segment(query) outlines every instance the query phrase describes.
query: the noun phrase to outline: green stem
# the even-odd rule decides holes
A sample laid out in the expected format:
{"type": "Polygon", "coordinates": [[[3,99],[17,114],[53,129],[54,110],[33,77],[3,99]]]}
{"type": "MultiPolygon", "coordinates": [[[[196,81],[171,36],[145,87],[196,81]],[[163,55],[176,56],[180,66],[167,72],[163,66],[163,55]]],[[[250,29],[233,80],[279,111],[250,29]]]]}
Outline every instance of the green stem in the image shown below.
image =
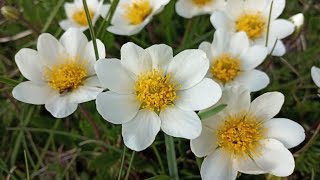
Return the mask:
{"type": "Polygon", "coordinates": [[[161,169],[161,173],[164,174],[165,174],[165,169],[159,153],[159,152],[154,144],[152,144],[151,147],[155,154],[161,169]]]}
{"type": "Polygon", "coordinates": [[[109,11],[104,20],[100,26],[97,34],[98,37],[102,37],[100,36],[105,34],[103,33],[106,27],[110,25],[112,18],[115,12],[117,6],[119,2],[119,0],[113,0],[110,8],[109,11]]]}
{"type": "Polygon", "coordinates": [[[273,2],[272,0],[269,14],[268,22],[267,31],[266,42],[265,46],[268,47],[269,34],[270,30],[270,25],[272,12],[273,6],[273,2]]]}
{"type": "Polygon", "coordinates": [[[125,178],[125,180],[128,180],[130,173],[130,172],[134,158],[135,154],[135,151],[132,151],[132,153],[129,165],[125,178]]]}
{"type": "Polygon", "coordinates": [[[170,135],[165,134],[165,142],[167,155],[167,159],[169,171],[170,177],[173,180],[179,180],[177,164],[176,157],[174,142],[174,141],[173,137],[169,136],[170,135]]]}
{"type": "Polygon", "coordinates": [[[118,180],[122,179],[121,178],[122,171],[124,163],[126,152],[126,146],[124,145],[122,156],[121,164],[118,176],[118,180]]]}
{"type": "Polygon", "coordinates": [[[89,27],[91,38],[93,42],[93,45],[96,59],[99,59],[99,56],[97,46],[96,39],[94,31],[92,22],[89,11],[86,1],[87,0],[82,0],[84,8],[86,14],[87,20],[89,27]]]}
{"type": "Polygon", "coordinates": [[[26,151],[24,151],[24,155],[26,168],[27,173],[26,171],[27,175],[27,180],[31,179],[30,178],[29,173],[28,163],[26,153],[26,151]]]}
{"type": "Polygon", "coordinates": [[[46,22],[44,26],[41,31],[42,33],[47,31],[47,30],[52,22],[54,18],[57,14],[60,8],[63,4],[65,0],[59,0],[53,9],[46,22]]]}

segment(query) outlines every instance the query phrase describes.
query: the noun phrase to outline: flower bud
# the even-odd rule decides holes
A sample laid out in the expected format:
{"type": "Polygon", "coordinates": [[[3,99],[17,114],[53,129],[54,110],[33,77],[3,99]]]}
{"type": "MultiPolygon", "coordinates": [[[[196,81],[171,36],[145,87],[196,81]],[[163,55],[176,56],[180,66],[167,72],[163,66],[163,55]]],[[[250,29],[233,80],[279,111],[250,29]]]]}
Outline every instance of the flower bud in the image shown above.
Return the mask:
{"type": "Polygon", "coordinates": [[[304,24],[304,15],[302,13],[298,13],[300,14],[297,14],[289,18],[290,21],[294,24],[295,28],[295,34],[299,34],[301,31],[304,24]]]}
{"type": "Polygon", "coordinates": [[[19,17],[19,12],[16,8],[9,6],[4,6],[1,8],[1,12],[6,19],[9,20],[14,21],[18,19],[19,17]]]}

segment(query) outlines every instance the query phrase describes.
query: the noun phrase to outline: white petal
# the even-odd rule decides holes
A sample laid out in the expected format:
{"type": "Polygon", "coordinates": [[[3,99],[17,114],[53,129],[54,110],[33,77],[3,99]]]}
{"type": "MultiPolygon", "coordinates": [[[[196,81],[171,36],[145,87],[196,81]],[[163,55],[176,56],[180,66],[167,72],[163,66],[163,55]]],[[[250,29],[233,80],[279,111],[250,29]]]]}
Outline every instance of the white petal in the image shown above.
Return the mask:
{"type": "Polygon", "coordinates": [[[132,120],[122,125],[122,134],[125,145],[129,148],[135,151],[141,151],[145,149],[151,145],[155,139],[156,136],[160,130],[161,122],[159,116],[153,111],[146,109],[141,109],[137,114],[132,120]]]}
{"type": "Polygon", "coordinates": [[[194,4],[193,5],[192,0],[178,0],[175,6],[175,7],[177,14],[185,18],[189,18],[187,19],[194,17],[194,16],[202,14],[199,8],[196,7],[198,6],[194,4]]]}
{"type": "Polygon", "coordinates": [[[59,22],[60,27],[65,31],[69,29],[70,28],[74,28],[78,27],[78,25],[68,19],[67,20],[63,20],[59,22]]]}
{"type": "Polygon", "coordinates": [[[234,162],[235,167],[239,172],[247,174],[261,174],[268,173],[269,169],[263,169],[257,165],[255,161],[250,157],[246,155],[241,158],[235,159],[233,159],[233,164],[234,162]]]}
{"type": "Polygon", "coordinates": [[[13,89],[12,93],[14,98],[20,101],[31,104],[40,105],[45,104],[52,91],[47,85],[48,84],[38,84],[31,81],[27,81],[19,84],[13,89]]]}
{"type": "Polygon", "coordinates": [[[99,79],[103,86],[109,89],[114,92],[121,94],[130,94],[134,92],[134,81],[130,76],[128,71],[122,67],[120,60],[114,59],[101,59],[99,60],[98,60],[95,66],[96,72],[99,79]]]}
{"type": "Polygon", "coordinates": [[[124,44],[121,49],[121,62],[123,66],[124,67],[128,70],[135,74],[135,75],[139,75],[139,74],[144,72],[149,71],[152,69],[152,62],[151,57],[147,51],[138,46],[133,43],[129,42],[129,43],[124,44]]]}
{"type": "MultiPolygon", "coordinates": [[[[113,25],[108,27],[107,30],[112,33],[115,34],[119,35],[130,36],[134,35],[138,33],[152,20],[152,16],[150,16],[146,18],[141,24],[137,25],[133,25],[123,24],[128,22],[123,22],[123,20],[116,24],[112,23],[113,25]]],[[[117,19],[123,19],[121,17],[117,19]]]]}
{"type": "Polygon", "coordinates": [[[216,29],[221,29],[228,30],[230,28],[231,24],[231,20],[227,17],[225,13],[220,11],[217,11],[213,12],[210,18],[211,23],[214,27],[216,29]]]}
{"type": "Polygon", "coordinates": [[[50,34],[46,33],[44,33],[40,35],[38,39],[37,46],[38,51],[42,56],[47,63],[53,64],[63,57],[66,55],[66,51],[65,49],[60,43],[57,39],[50,34]]]}
{"type": "Polygon", "coordinates": [[[258,97],[251,103],[250,112],[251,112],[256,115],[257,119],[261,120],[262,121],[267,121],[274,117],[275,115],[279,113],[284,102],[284,96],[282,93],[276,92],[268,92],[270,93],[266,93],[258,97]]]}
{"type": "MultiPolygon", "coordinates": [[[[212,45],[213,52],[213,56],[218,56],[224,53],[228,52],[229,48],[229,45],[231,34],[224,29],[217,29],[214,35],[214,37],[212,45]]],[[[212,60],[211,58],[210,60],[212,60]]]]}
{"type": "Polygon", "coordinates": [[[222,149],[217,149],[214,153],[206,157],[203,162],[201,166],[201,178],[204,180],[235,180],[237,176],[237,172],[235,169],[231,159],[228,155],[224,153],[222,149]]]}
{"type": "Polygon", "coordinates": [[[294,24],[291,22],[287,20],[282,19],[278,19],[276,20],[271,22],[270,27],[270,35],[277,39],[282,39],[287,37],[293,33],[295,29],[294,24]]]}
{"type": "Polygon", "coordinates": [[[110,8],[110,4],[104,4],[106,5],[102,5],[99,10],[99,13],[104,19],[108,13],[110,8]]]}
{"type": "Polygon", "coordinates": [[[90,101],[95,100],[98,94],[99,94],[104,90],[101,88],[88,86],[87,87],[85,83],[85,86],[81,86],[75,90],[74,89],[70,95],[70,102],[80,104],[78,103],[82,103],[90,101]]]}
{"type": "Polygon", "coordinates": [[[31,49],[23,48],[15,55],[15,61],[19,69],[23,76],[29,80],[31,80],[37,82],[42,82],[44,81],[43,76],[43,72],[42,72],[44,68],[43,66],[46,64],[42,57],[41,56],[37,51],[31,49]]]}
{"type": "Polygon", "coordinates": [[[80,55],[84,50],[84,48],[88,42],[88,40],[86,36],[84,35],[82,31],[76,28],[70,28],[61,36],[60,41],[62,45],[63,45],[67,52],[71,57],[75,57],[80,55]]]}
{"type": "Polygon", "coordinates": [[[299,124],[291,120],[283,118],[275,118],[265,122],[264,127],[267,128],[268,137],[271,138],[275,139],[279,141],[284,144],[285,147],[289,149],[299,145],[300,143],[304,141],[305,137],[305,132],[303,127],[299,124]]]}
{"type": "Polygon", "coordinates": [[[244,7],[246,3],[246,2],[242,0],[238,1],[240,0],[229,0],[227,1],[226,10],[226,14],[227,12],[229,16],[232,17],[233,20],[236,20],[240,15],[244,13],[244,10],[246,10],[244,7]]]}
{"type": "Polygon", "coordinates": [[[66,2],[64,5],[64,9],[68,18],[71,19],[75,11],[77,11],[78,7],[77,9],[77,6],[73,3],[66,2]]]}
{"type": "Polygon", "coordinates": [[[171,47],[164,44],[160,44],[158,45],[154,45],[146,49],[146,50],[149,54],[151,56],[152,62],[152,67],[155,69],[162,69],[165,73],[167,68],[167,67],[173,58],[173,52],[171,47]]]}
{"type": "Polygon", "coordinates": [[[202,131],[199,137],[195,138],[196,139],[191,139],[190,143],[191,151],[198,157],[203,157],[208,155],[214,151],[218,145],[217,143],[217,139],[214,131],[206,126],[202,126],[202,131]]]}
{"type": "Polygon", "coordinates": [[[245,112],[249,110],[251,101],[250,92],[245,88],[241,86],[234,86],[232,87],[228,87],[223,90],[222,96],[217,105],[216,106],[220,105],[221,104],[227,104],[227,106],[223,111],[230,115],[233,115],[238,113],[242,111],[245,112]]]}
{"type": "MultiPolygon", "coordinates": [[[[292,174],[295,166],[294,159],[290,151],[280,142],[274,139],[268,139],[261,141],[261,146],[263,146],[263,148],[261,152],[261,156],[259,156],[253,157],[254,160],[259,167],[265,171],[267,171],[271,174],[275,175],[276,176],[283,177],[288,176],[292,174]]],[[[247,172],[245,173],[249,173],[251,172],[247,172]]]]}
{"type": "Polygon", "coordinates": [[[279,57],[283,56],[286,52],[286,48],[282,41],[280,40],[276,40],[278,41],[274,41],[274,42],[269,44],[268,46],[269,54],[272,50],[272,55],[275,56],[279,57]],[[275,44],[274,46],[275,42],[277,42],[276,45],[275,44]]]}
{"type": "Polygon", "coordinates": [[[270,82],[270,80],[266,73],[263,72],[259,70],[253,69],[253,70],[242,72],[234,79],[234,81],[226,85],[229,85],[227,86],[237,85],[241,85],[246,87],[246,88],[252,92],[255,92],[260,90],[266,87],[270,82]]]}
{"type": "Polygon", "coordinates": [[[269,4],[270,0],[258,0],[260,1],[252,0],[246,0],[244,4],[244,9],[248,11],[259,11],[261,12],[266,9],[269,4]]]}
{"type": "Polygon", "coordinates": [[[268,53],[268,49],[266,47],[257,45],[249,48],[248,50],[241,54],[240,58],[241,60],[241,70],[245,70],[245,71],[253,69],[260,65],[265,59],[268,53]]]}
{"type": "Polygon", "coordinates": [[[314,82],[319,88],[320,86],[320,68],[313,66],[311,70],[311,75],[314,82]]]}
{"type": "Polygon", "coordinates": [[[97,58],[96,58],[93,46],[93,42],[91,41],[88,43],[86,45],[83,52],[82,52],[81,56],[81,60],[83,60],[87,66],[89,70],[89,75],[93,75],[96,74],[94,67],[96,62],[96,60],[100,59],[105,58],[106,54],[106,52],[104,44],[98,39],[96,39],[98,53],[99,57],[97,58]]]}
{"type": "Polygon", "coordinates": [[[135,95],[122,95],[114,93],[114,92],[109,91],[107,92],[101,93],[97,96],[96,103],[96,107],[100,115],[106,120],[112,123],[117,124],[122,124],[128,122],[134,118],[139,110],[140,106],[140,104],[136,99],[135,95]]]}
{"type": "Polygon", "coordinates": [[[229,52],[231,52],[232,55],[237,56],[238,56],[244,52],[249,48],[249,40],[245,32],[238,32],[231,37],[230,41],[229,52]]]}
{"type": "Polygon", "coordinates": [[[150,3],[151,8],[152,6],[153,11],[159,11],[157,10],[164,8],[162,7],[166,5],[171,1],[169,0],[151,0],[150,3]]]}
{"type": "Polygon", "coordinates": [[[206,55],[203,51],[199,50],[185,50],[174,57],[167,70],[167,73],[170,73],[174,80],[180,85],[181,85],[180,90],[188,89],[189,88],[195,85],[201,81],[203,79],[207,72],[209,68],[209,61],[206,56],[206,55]]]}
{"type": "Polygon", "coordinates": [[[76,111],[78,104],[76,103],[71,103],[69,100],[69,96],[70,94],[65,95],[61,95],[57,93],[57,94],[54,95],[50,97],[50,99],[46,102],[45,107],[55,118],[64,118],[70,115],[74,112],[76,111]]]}
{"type": "MultiPolygon", "coordinates": [[[[272,8],[272,11],[271,20],[274,20],[278,18],[282,13],[285,7],[286,1],[284,0],[273,0],[272,8]]],[[[265,10],[264,12],[267,16],[268,18],[270,13],[271,3],[272,1],[269,1],[269,5],[268,6],[265,10]]]]}
{"type": "Polygon", "coordinates": [[[167,134],[174,137],[180,137],[188,139],[193,139],[199,136],[201,132],[202,127],[201,126],[201,122],[199,118],[195,112],[191,111],[185,111],[175,106],[176,107],[168,107],[160,112],[161,125],[161,129],[167,134]]]}
{"type": "Polygon", "coordinates": [[[203,42],[199,45],[199,49],[205,52],[207,56],[207,57],[209,60],[210,61],[214,58],[213,53],[213,49],[211,43],[207,42],[203,42]]]}
{"type": "Polygon", "coordinates": [[[219,84],[218,84],[212,80],[207,78],[206,78],[201,81],[201,82],[189,89],[184,90],[180,91],[177,92],[178,99],[173,103],[184,110],[192,110],[196,111],[205,109],[213,105],[218,102],[218,101],[221,97],[222,93],[222,91],[219,84]]]}

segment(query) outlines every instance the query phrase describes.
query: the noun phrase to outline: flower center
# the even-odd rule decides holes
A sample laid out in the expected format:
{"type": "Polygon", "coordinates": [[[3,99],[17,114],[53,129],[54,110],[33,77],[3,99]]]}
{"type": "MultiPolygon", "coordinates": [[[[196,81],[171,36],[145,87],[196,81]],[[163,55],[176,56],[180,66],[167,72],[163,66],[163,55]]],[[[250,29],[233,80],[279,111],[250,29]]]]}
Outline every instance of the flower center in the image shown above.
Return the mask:
{"type": "Polygon", "coordinates": [[[152,12],[152,8],[151,8],[149,0],[134,0],[132,4],[125,4],[124,7],[126,10],[125,9],[125,14],[124,16],[128,19],[131,24],[136,25],[137,25],[143,22],[148,15],[152,12]]]}
{"type": "Polygon", "coordinates": [[[198,6],[204,6],[213,1],[214,0],[192,0],[193,3],[198,6]]]}
{"type": "Polygon", "coordinates": [[[60,94],[61,94],[67,91],[71,91],[79,87],[82,83],[88,72],[84,63],[80,63],[72,59],[68,59],[63,63],[55,65],[50,69],[48,68],[44,69],[44,76],[45,80],[47,80],[49,86],[56,90],[58,90],[60,94]]]}
{"type": "Polygon", "coordinates": [[[236,158],[240,158],[246,155],[252,156],[255,155],[260,155],[261,151],[261,147],[259,141],[266,138],[266,133],[267,129],[262,126],[262,122],[257,120],[255,115],[248,113],[249,114],[241,113],[237,113],[239,114],[231,115],[227,116],[224,120],[224,124],[217,130],[218,144],[219,146],[228,152],[234,154],[236,158]]]}
{"type": "Polygon", "coordinates": [[[154,69],[151,71],[149,71],[145,73],[141,73],[138,77],[135,83],[135,94],[137,98],[142,104],[142,108],[148,108],[154,111],[159,112],[165,108],[170,105],[174,106],[173,102],[177,97],[176,91],[178,87],[176,83],[172,81],[170,74],[163,75],[163,74],[162,70],[158,70],[154,69]]]}
{"type": "Polygon", "coordinates": [[[211,67],[211,72],[213,76],[213,78],[215,78],[219,80],[223,83],[225,84],[226,83],[233,80],[240,72],[240,59],[229,54],[223,54],[215,60],[214,61],[211,67]]]}
{"type": "MultiPolygon", "coordinates": [[[[87,26],[88,24],[87,17],[86,19],[86,14],[84,9],[80,9],[82,10],[79,10],[73,14],[72,19],[78,24],[82,26],[87,26]]],[[[94,14],[89,8],[89,14],[91,19],[93,18],[94,14]]]]}
{"type": "Polygon", "coordinates": [[[266,30],[266,21],[265,17],[260,13],[262,12],[258,12],[254,14],[242,14],[238,19],[236,22],[236,31],[238,32],[243,31],[247,33],[248,37],[252,40],[256,39],[261,37],[266,30]]]}

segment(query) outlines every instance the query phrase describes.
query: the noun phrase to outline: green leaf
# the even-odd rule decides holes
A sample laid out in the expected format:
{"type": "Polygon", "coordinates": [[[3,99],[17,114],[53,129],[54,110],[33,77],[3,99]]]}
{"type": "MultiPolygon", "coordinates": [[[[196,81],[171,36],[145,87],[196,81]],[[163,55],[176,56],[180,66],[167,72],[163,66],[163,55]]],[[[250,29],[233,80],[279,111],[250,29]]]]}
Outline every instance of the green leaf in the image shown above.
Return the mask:
{"type": "Polygon", "coordinates": [[[223,104],[219,105],[215,107],[210,109],[203,112],[199,112],[198,115],[200,118],[202,120],[212,116],[218,113],[224,109],[227,105],[226,104],[223,104]]]}
{"type": "Polygon", "coordinates": [[[170,180],[170,177],[165,175],[159,175],[157,176],[156,176],[146,179],[147,180],[170,180]]]}
{"type": "Polygon", "coordinates": [[[17,86],[15,85],[19,84],[19,82],[15,80],[8,78],[9,77],[0,76],[0,83],[6,84],[12,86],[17,86]]]}

